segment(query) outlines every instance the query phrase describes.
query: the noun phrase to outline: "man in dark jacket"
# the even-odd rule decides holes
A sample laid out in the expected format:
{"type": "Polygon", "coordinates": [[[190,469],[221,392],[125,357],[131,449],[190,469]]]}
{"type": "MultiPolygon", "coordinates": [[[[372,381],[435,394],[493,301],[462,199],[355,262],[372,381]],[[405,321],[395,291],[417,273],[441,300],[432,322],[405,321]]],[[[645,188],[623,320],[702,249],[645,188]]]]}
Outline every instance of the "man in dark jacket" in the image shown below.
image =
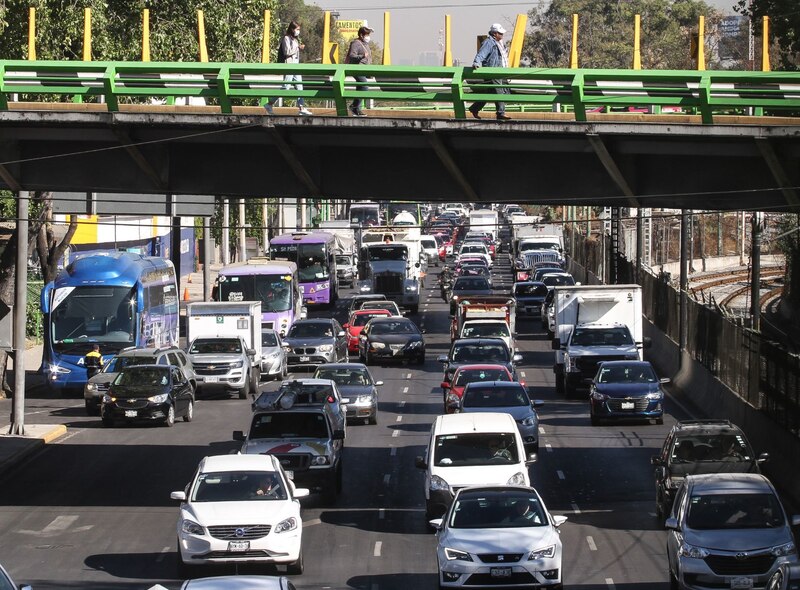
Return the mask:
{"type": "MultiPolygon", "coordinates": [[[[358,31],[358,37],[352,41],[349,47],[346,59],[346,64],[352,64],[371,65],[371,51],[369,46],[370,38],[370,34],[374,30],[366,25],[360,27],[358,31]]],[[[357,117],[365,117],[366,115],[361,109],[362,99],[356,97],[350,107],[351,113],[357,117]]],[[[367,76],[354,76],[355,80],[362,83],[367,82],[367,76]]],[[[369,88],[364,84],[355,86],[357,91],[365,91],[369,88]]]]}
{"type": "MultiPolygon", "coordinates": [[[[476,69],[480,67],[509,67],[507,50],[503,42],[503,37],[507,31],[498,23],[493,23],[490,28],[487,39],[483,43],[476,56],[472,67],[476,69]]],[[[506,86],[507,80],[496,79],[491,81],[496,86],[490,90],[499,95],[510,94],[510,90],[506,86]]],[[[496,101],[496,119],[501,120],[507,120],[511,118],[505,114],[505,102],[496,101]]],[[[487,104],[484,100],[472,104],[468,109],[474,118],[479,119],[479,112],[487,104]]]]}

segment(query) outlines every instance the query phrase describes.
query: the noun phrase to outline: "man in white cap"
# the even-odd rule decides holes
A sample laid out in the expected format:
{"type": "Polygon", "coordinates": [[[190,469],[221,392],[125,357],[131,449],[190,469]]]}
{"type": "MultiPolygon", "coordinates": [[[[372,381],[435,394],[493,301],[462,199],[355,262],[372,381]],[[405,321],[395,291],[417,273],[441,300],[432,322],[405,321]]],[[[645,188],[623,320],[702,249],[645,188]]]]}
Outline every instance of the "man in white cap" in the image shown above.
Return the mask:
{"type": "MultiPolygon", "coordinates": [[[[365,24],[358,29],[358,37],[352,41],[349,47],[346,59],[347,64],[371,65],[370,34],[374,30],[365,24]]],[[[361,109],[362,99],[356,97],[350,107],[351,113],[357,117],[365,117],[366,115],[361,109]]],[[[357,82],[367,82],[367,76],[353,76],[357,82]]],[[[356,91],[365,91],[369,88],[365,85],[356,85],[356,91]]]]}
{"type": "MultiPolygon", "coordinates": [[[[498,23],[493,23],[490,28],[487,39],[483,43],[474,59],[472,68],[487,67],[509,67],[508,56],[503,40],[506,30],[498,23]]],[[[496,79],[491,81],[496,87],[488,91],[492,91],[497,94],[510,94],[510,90],[506,86],[507,80],[496,79]]],[[[507,120],[511,118],[505,114],[505,102],[496,101],[496,119],[501,120],[507,120]]],[[[472,104],[468,109],[474,118],[479,119],[479,113],[486,104],[483,100],[472,104]]]]}

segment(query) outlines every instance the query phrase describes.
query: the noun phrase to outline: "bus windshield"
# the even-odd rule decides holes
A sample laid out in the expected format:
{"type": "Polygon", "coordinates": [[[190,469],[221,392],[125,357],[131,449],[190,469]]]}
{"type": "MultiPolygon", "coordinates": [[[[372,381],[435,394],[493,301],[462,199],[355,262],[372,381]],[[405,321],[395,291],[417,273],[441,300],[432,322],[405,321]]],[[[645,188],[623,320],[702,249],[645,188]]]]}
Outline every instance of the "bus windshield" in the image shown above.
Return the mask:
{"type": "Polygon", "coordinates": [[[260,301],[262,305],[262,313],[286,311],[292,308],[292,301],[291,276],[283,274],[263,274],[259,275],[228,276],[221,275],[218,288],[218,297],[220,301],[260,301]]]}
{"type": "Polygon", "coordinates": [[[326,280],[330,278],[330,270],[327,260],[325,243],[301,243],[297,244],[274,244],[270,246],[271,259],[297,262],[300,282],[310,282],[326,280]]]}
{"type": "Polygon", "coordinates": [[[51,316],[51,331],[54,350],[61,353],[72,352],[79,353],[89,343],[104,343],[103,349],[105,353],[135,344],[136,290],[129,287],[86,286],[57,288],[54,293],[51,316]]]}
{"type": "Polygon", "coordinates": [[[351,224],[368,225],[379,225],[379,210],[378,206],[362,207],[351,205],[350,214],[350,220],[351,224]]]}

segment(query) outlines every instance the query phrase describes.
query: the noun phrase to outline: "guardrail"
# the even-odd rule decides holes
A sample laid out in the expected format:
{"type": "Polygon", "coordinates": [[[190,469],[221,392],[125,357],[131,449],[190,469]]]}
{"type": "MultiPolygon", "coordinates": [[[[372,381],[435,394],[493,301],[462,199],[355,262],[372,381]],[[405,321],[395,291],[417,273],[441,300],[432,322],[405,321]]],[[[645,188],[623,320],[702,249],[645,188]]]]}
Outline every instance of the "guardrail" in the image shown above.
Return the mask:
{"type": "Polygon", "coordinates": [[[332,101],[339,116],[347,116],[347,104],[355,98],[372,99],[387,103],[434,103],[450,105],[457,119],[466,118],[466,102],[503,100],[509,103],[572,110],[577,121],[587,121],[587,112],[597,109],[620,107],[658,112],[665,107],[700,113],[704,124],[713,124],[715,114],[746,114],[751,110],[760,115],[766,108],[770,114],[800,114],[800,72],[676,71],[504,68],[429,67],[300,64],[21,61],[0,61],[0,110],[9,108],[9,94],[23,95],[26,101],[61,96],[86,98],[101,97],[110,112],[119,110],[120,103],[181,97],[198,97],[217,102],[222,113],[231,113],[234,103],[282,97],[332,101]],[[281,88],[286,74],[302,74],[303,90],[281,88]],[[357,90],[356,75],[370,77],[366,90],[357,90]],[[507,88],[512,94],[500,97],[492,91],[498,85],[507,88]]]}

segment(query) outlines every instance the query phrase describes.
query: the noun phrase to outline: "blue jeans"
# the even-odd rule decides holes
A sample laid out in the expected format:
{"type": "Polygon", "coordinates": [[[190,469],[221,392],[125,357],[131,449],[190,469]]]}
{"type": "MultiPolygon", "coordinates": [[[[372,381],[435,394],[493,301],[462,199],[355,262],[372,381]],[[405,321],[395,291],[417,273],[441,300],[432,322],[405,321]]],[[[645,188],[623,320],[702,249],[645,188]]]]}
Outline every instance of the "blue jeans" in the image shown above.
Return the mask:
{"type": "MultiPolygon", "coordinates": [[[[289,74],[284,77],[285,84],[282,87],[283,90],[287,90],[293,87],[299,91],[303,91],[302,76],[298,74],[289,74]]],[[[302,96],[297,99],[297,104],[300,108],[304,107],[304,100],[302,96]]],[[[273,106],[278,99],[270,99],[269,104],[273,106]]]]}
{"type": "MultiPolygon", "coordinates": [[[[351,105],[351,109],[356,111],[360,111],[363,103],[363,99],[357,98],[353,100],[351,105]]],[[[355,81],[364,83],[368,81],[368,78],[364,76],[355,76],[355,81]]],[[[368,90],[368,86],[361,84],[363,85],[357,85],[356,88],[357,91],[364,91],[368,90]]]]}
{"type": "MultiPolygon", "coordinates": [[[[502,85],[508,84],[507,80],[491,80],[496,86],[490,90],[499,95],[510,94],[510,89],[502,85]]],[[[470,109],[476,112],[480,111],[486,104],[485,100],[484,101],[476,102],[471,105],[470,109]]],[[[505,102],[501,102],[495,102],[497,115],[502,115],[505,111],[505,102]]]]}

